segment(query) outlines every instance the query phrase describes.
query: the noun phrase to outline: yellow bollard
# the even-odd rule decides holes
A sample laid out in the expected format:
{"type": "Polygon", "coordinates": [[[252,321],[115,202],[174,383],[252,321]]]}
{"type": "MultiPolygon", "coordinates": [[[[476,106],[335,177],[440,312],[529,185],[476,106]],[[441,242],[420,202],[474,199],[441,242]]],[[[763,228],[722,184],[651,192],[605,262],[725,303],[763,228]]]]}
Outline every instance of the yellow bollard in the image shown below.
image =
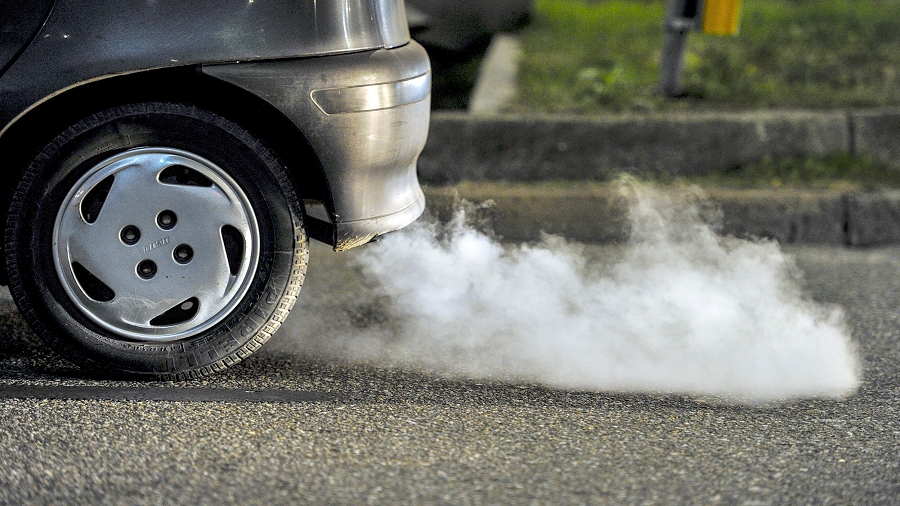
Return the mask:
{"type": "Polygon", "coordinates": [[[716,35],[733,35],[737,33],[739,16],[741,5],[741,0],[704,0],[703,5],[702,21],[701,32],[716,35]]]}

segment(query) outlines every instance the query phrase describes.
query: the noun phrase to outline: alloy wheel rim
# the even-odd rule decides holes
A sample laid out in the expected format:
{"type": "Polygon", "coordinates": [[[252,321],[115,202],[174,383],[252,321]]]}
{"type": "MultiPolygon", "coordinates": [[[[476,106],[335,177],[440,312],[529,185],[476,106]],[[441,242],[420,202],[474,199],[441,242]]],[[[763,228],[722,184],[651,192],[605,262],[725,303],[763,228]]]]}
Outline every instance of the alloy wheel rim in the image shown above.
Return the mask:
{"type": "Polygon", "coordinates": [[[250,288],[260,255],[260,234],[256,216],[247,195],[228,173],[212,162],[189,151],[160,147],[148,147],[126,151],[106,159],[90,168],[73,186],[62,202],[53,228],[53,260],[61,285],[78,310],[99,326],[126,340],[149,342],[171,342],[195,335],[223,321],[236,307],[250,288]]]}

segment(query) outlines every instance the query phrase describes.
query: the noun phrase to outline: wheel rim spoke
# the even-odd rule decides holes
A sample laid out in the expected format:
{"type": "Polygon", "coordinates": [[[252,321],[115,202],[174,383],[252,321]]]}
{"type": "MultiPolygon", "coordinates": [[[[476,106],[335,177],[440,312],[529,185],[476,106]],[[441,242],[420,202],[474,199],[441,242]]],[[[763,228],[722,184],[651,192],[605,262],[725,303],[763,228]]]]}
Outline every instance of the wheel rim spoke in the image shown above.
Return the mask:
{"type": "Polygon", "coordinates": [[[220,321],[237,305],[249,287],[258,260],[260,240],[254,213],[246,195],[226,172],[211,162],[188,152],[165,148],[141,148],[112,157],[89,170],[70,191],[58,215],[54,230],[54,260],[64,288],[81,311],[96,323],[124,338],[151,341],[173,341],[206,330],[220,321]],[[229,258],[223,236],[223,226],[240,238],[241,250],[229,258]],[[100,297],[89,288],[96,278],[116,295],[110,300],[100,297]],[[162,181],[160,176],[172,167],[197,177],[162,181]],[[105,198],[90,200],[92,191],[108,179],[113,178],[105,198]],[[139,237],[130,244],[123,237],[125,228],[135,231],[129,238],[139,237]],[[90,204],[91,213],[83,211],[90,204]]]}

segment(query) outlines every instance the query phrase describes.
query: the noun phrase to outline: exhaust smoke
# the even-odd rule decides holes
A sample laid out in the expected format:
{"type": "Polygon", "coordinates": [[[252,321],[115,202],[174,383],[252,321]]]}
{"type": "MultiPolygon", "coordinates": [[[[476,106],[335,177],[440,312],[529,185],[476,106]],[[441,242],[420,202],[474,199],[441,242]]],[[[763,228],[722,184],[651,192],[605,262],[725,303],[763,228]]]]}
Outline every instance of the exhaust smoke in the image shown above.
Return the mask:
{"type": "Polygon", "coordinates": [[[536,244],[507,247],[469,225],[466,206],[459,206],[449,224],[416,224],[362,249],[354,259],[372,290],[361,300],[345,300],[326,310],[334,319],[347,314],[356,324],[336,328],[325,324],[293,332],[303,335],[302,347],[321,357],[411,368],[449,376],[534,382],[557,388],[602,391],[713,395],[732,401],[756,403],[803,397],[843,397],[859,386],[860,363],[840,310],[813,302],[801,293],[798,269],[774,242],[721,237],[715,233],[715,216],[694,189],[662,192],[627,179],[620,184],[630,207],[631,239],[623,246],[605,249],[609,254],[594,259],[585,246],[551,236],[536,244]]]}

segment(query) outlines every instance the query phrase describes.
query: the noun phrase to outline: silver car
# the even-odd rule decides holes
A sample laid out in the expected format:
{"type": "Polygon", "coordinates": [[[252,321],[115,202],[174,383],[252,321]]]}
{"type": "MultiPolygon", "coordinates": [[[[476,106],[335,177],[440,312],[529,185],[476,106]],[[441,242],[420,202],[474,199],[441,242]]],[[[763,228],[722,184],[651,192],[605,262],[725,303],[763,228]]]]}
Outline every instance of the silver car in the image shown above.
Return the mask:
{"type": "Polygon", "coordinates": [[[109,374],[168,379],[190,378],[212,373],[246,358],[277,330],[296,300],[308,265],[308,236],[345,251],[409,224],[424,211],[424,198],[416,176],[416,163],[428,131],[431,75],[426,51],[410,39],[402,0],[340,0],[312,1],[196,0],[189,2],[133,0],[0,0],[0,154],[3,182],[0,198],[5,220],[3,280],[32,329],[66,357],[87,368],[109,374]]]}

